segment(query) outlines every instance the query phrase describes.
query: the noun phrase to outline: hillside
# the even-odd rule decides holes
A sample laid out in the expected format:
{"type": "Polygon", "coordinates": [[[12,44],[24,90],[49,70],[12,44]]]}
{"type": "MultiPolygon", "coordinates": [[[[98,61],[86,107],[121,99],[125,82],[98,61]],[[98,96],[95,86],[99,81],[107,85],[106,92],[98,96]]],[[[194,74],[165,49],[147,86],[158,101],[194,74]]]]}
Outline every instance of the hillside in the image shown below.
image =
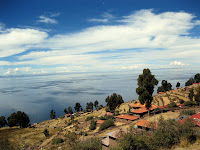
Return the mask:
{"type": "MultiPolygon", "coordinates": [[[[99,120],[98,118],[102,116],[106,113],[106,108],[104,108],[98,111],[96,111],[83,113],[75,114],[74,121],[72,121],[70,117],[65,117],[63,116],[59,118],[51,120],[47,120],[27,128],[22,129],[15,127],[12,128],[6,127],[0,129],[0,137],[6,137],[11,144],[16,148],[27,148],[34,147],[34,149],[40,148],[47,149],[57,149],[62,147],[67,149],[66,143],[67,137],[68,132],[74,132],[78,138],[82,139],[86,139],[92,137],[100,137],[104,136],[108,133],[120,128],[123,129],[129,129],[130,125],[134,126],[138,121],[142,119],[156,122],[161,115],[165,119],[177,119],[180,114],[182,110],[178,108],[172,111],[168,111],[160,114],[152,114],[151,116],[145,115],[138,120],[133,121],[125,123],[123,122],[119,122],[115,121],[114,126],[102,131],[99,131],[99,125],[95,130],[91,131],[89,128],[91,120],[87,121],[86,120],[87,117],[93,116],[95,120],[99,120]],[[64,142],[57,145],[52,143],[53,139],[63,138],[64,142]],[[45,128],[49,131],[50,135],[47,139],[43,132],[45,128]]],[[[178,104],[180,103],[180,100],[189,101],[188,97],[189,91],[185,88],[181,88],[176,90],[172,90],[163,94],[157,95],[154,96],[153,104],[158,106],[162,106],[167,105],[172,101],[178,104]]],[[[131,107],[129,107],[138,101],[134,100],[129,102],[123,103],[117,110],[120,114],[124,114],[128,113],[131,107]]],[[[184,109],[192,109],[198,112],[200,107],[193,107],[184,109]]],[[[104,149],[108,149],[105,146],[104,149]]],[[[198,87],[193,87],[196,88],[198,87]]]]}

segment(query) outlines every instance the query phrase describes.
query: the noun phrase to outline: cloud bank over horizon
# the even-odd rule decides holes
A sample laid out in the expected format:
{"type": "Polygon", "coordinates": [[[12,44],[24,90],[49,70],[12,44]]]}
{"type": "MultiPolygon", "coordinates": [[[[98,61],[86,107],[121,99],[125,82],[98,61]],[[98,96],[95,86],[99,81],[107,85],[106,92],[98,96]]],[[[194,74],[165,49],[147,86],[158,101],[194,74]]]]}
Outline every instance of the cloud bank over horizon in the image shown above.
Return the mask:
{"type": "MultiPolygon", "coordinates": [[[[195,28],[200,26],[200,20],[197,20],[193,13],[181,12],[168,12],[156,13],[152,9],[136,11],[126,16],[116,17],[109,13],[104,13],[101,18],[92,18],[85,21],[90,22],[96,22],[97,24],[72,33],[55,34],[51,36],[50,31],[44,29],[30,28],[6,28],[5,24],[0,22],[0,61],[1,69],[0,74],[6,75],[15,74],[24,74],[28,73],[32,74],[37,73],[51,73],[91,71],[113,71],[126,70],[141,69],[145,67],[156,69],[163,68],[183,68],[188,66],[193,67],[199,66],[200,62],[200,37],[192,35],[192,32],[195,28]]],[[[58,22],[51,17],[57,17],[59,14],[52,16],[52,15],[48,17],[41,14],[39,22],[49,24],[55,24],[58,22]]]]}

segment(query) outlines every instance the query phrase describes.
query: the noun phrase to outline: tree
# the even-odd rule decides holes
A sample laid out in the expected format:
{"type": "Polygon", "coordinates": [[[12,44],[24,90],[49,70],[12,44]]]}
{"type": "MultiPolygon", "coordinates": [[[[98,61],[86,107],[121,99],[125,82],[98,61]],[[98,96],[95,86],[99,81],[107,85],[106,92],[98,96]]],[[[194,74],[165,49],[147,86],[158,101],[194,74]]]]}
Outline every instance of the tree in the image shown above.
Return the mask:
{"type": "Polygon", "coordinates": [[[194,77],[195,82],[198,83],[200,82],[200,73],[197,73],[194,77]]]}
{"type": "Polygon", "coordinates": [[[19,111],[16,113],[12,113],[11,116],[8,117],[8,126],[11,127],[16,126],[20,126],[20,128],[25,128],[29,126],[30,119],[29,118],[27,114],[23,112],[19,111]]]}
{"type": "Polygon", "coordinates": [[[94,103],[95,108],[97,109],[99,102],[96,100],[94,103]]]}
{"type": "Polygon", "coordinates": [[[71,114],[73,114],[73,111],[71,107],[68,107],[68,112],[71,114]]]}
{"type": "Polygon", "coordinates": [[[169,84],[166,80],[162,80],[162,81],[161,85],[162,84],[159,88],[158,86],[157,93],[162,92],[170,91],[172,88],[172,86],[170,82],[169,84]]]}
{"type": "Polygon", "coordinates": [[[56,111],[52,110],[50,112],[50,117],[51,119],[55,119],[56,117],[55,112],[56,111]]]}
{"type": "Polygon", "coordinates": [[[92,118],[89,129],[91,130],[95,130],[96,129],[97,121],[94,121],[92,118]]]}
{"type": "Polygon", "coordinates": [[[89,103],[87,103],[86,106],[86,111],[88,111],[91,110],[89,111],[93,110],[93,103],[91,102],[89,103]]]}
{"type": "Polygon", "coordinates": [[[121,105],[123,102],[124,104],[124,101],[121,95],[117,95],[116,93],[113,93],[113,95],[107,97],[105,101],[107,102],[107,105],[111,111],[114,111],[116,108],[117,107],[121,105]]]}
{"type": "Polygon", "coordinates": [[[45,128],[43,132],[46,138],[49,137],[49,131],[46,129],[45,128]]]}
{"type": "Polygon", "coordinates": [[[177,82],[176,86],[177,90],[180,86],[180,82],[177,82]]]}
{"type": "Polygon", "coordinates": [[[80,103],[76,103],[74,109],[77,111],[75,112],[79,112],[82,106],[81,107],[80,103]]]}
{"type": "Polygon", "coordinates": [[[198,106],[199,104],[200,106],[200,87],[198,87],[197,92],[197,94],[195,96],[195,100],[198,106]]]}
{"type": "Polygon", "coordinates": [[[188,96],[191,102],[192,100],[193,102],[194,93],[194,89],[192,89],[194,88],[190,89],[189,94],[189,96],[188,96]]]}
{"type": "Polygon", "coordinates": [[[188,86],[193,84],[194,82],[195,84],[195,80],[192,78],[190,78],[185,84],[185,86],[188,86]]]}
{"type": "Polygon", "coordinates": [[[1,116],[0,119],[0,128],[5,126],[7,123],[7,122],[4,116],[1,116]]]}
{"type": "Polygon", "coordinates": [[[68,112],[66,108],[64,110],[65,115],[66,114],[68,114],[68,112]]]}
{"type": "Polygon", "coordinates": [[[141,104],[145,104],[146,109],[147,107],[148,113],[149,115],[149,109],[150,109],[153,98],[152,95],[154,91],[154,86],[158,84],[158,80],[156,79],[154,75],[152,75],[150,70],[148,69],[144,69],[143,72],[143,74],[140,74],[137,80],[138,80],[138,89],[137,87],[136,92],[139,96],[139,100],[141,104]]]}

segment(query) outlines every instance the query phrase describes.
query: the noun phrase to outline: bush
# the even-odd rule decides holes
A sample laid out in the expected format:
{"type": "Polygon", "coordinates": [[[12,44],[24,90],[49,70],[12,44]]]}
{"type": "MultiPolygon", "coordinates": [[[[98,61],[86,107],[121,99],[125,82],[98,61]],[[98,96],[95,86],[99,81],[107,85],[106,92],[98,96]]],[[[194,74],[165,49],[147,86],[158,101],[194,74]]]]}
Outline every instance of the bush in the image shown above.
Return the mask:
{"type": "Polygon", "coordinates": [[[116,118],[114,116],[110,116],[104,115],[106,116],[102,116],[98,119],[103,120],[108,120],[109,119],[114,120],[116,118]]]}
{"type": "Polygon", "coordinates": [[[14,149],[13,145],[10,145],[12,144],[8,141],[8,137],[3,136],[5,137],[0,137],[0,150],[13,150],[14,149]]]}
{"type": "Polygon", "coordinates": [[[172,103],[168,104],[168,107],[171,108],[177,107],[177,104],[174,102],[170,102],[172,103]]]}
{"type": "Polygon", "coordinates": [[[101,131],[110,127],[114,125],[114,121],[110,119],[108,120],[107,120],[101,124],[100,128],[98,129],[101,131]]]}
{"type": "Polygon", "coordinates": [[[195,110],[184,110],[183,111],[182,110],[180,114],[181,116],[184,115],[191,116],[195,114],[196,114],[195,110]]]}
{"type": "Polygon", "coordinates": [[[184,100],[180,99],[179,98],[179,103],[182,104],[185,102],[184,100]]]}
{"type": "Polygon", "coordinates": [[[182,104],[185,106],[187,106],[191,107],[191,106],[195,105],[193,101],[186,101],[182,104]]]}
{"type": "Polygon", "coordinates": [[[53,139],[52,143],[55,144],[63,143],[65,141],[61,138],[56,138],[58,139],[53,139]]]}
{"type": "Polygon", "coordinates": [[[49,137],[49,131],[46,129],[45,128],[43,132],[46,138],[49,137]]]}
{"type": "Polygon", "coordinates": [[[71,150],[100,150],[102,149],[102,145],[100,140],[97,138],[90,138],[77,142],[77,144],[73,145],[71,148],[71,150]]]}
{"type": "Polygon", "coordinates": [[[97,122],[92,119],[90,125],[89,129],[91,130],[95,130],[96,128],[97,122]]]}
{"type": "Polygon", "coordinates": [[[88,121],[93,119],[95,117],[93,116],[88,116],[85,121],[88,121]]]}

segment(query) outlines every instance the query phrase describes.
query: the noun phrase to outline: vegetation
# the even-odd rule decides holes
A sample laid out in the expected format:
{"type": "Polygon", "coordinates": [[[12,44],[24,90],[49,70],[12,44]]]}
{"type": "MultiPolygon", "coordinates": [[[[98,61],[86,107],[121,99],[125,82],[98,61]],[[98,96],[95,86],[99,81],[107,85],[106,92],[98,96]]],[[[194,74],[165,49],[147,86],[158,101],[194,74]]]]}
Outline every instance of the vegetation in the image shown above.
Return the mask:
{"type": "Polygon", "coordinates": [[[185,86],[188,86],[193,84],[194,83],[199,83],[200,81],[200,73],[197,73],[194,77],[194,78],[191,77],[185,84],[185,86]]]}
{"type": "Polygon", "coordinates": [[[75,112],[79,112],[81,110],[82,106],[81,107],[80,103],[76,103],[74,109],[77,111],[75,112]]]}
{"type": "Polygon", "coordinates": [[[197,94],[195,96],[195,100],[198,106],[199,104],[200,106],[200,87],[198,87],[197,90],[197,94]]]}
{"type": "Polygon", "coordinates": [[[102,149],[102,145],[100,140],[97,138],[90,138],[76,142],[76,144],[71,145],[70,150],[100,150],[102,149]]]}
{"type": "Polygon", "coordinates": [[[182,104],[185,106],[187,106],[191,107],[191,106],[195,105],[193,101],[186,101],[182,104]]]}
{"type": "Polygon", "coordinates": [[[158,80],[156,79],[154,75],[152,75],[150,70],[148,69],[144,69],[143,72],[143,74],[140,74],[137,80],[138,80],[138,89],[137,87],[136,92],[139,96],[139,100],[141,104],[145,104],[146,109],[147,107],[148,113],[149,115],[149,109],[151,106],[152,101],[153,99],[152,95],[154,91],[154,86],[158,84],[158,80]]]}
{"type": "Polygon", "coordinates": [[[95,117],[93,116],[88,116],[85,121],[88,121],[93,119],[95,117]]]}
{"type": "Polygon", "coordinates": [[[97,107],[97,111],[103,108],[103,105],[101,105],[97,107]]]}
{"type": "Polygon", "coordinates": [[[131,133],[133,132],[131,131],[127,133],[118,140],[118,145],[111,150],[125,150],[123,149],[130,150],[134,150],[145,149],[152,150],[165,149],[169,149],[173,147],[171,146],[177,145],[182,143],[182,139],[184,139],[188,141],[188,143],[194,143],[197,139],[200,136],[195,127],[194,123],[190,120],[189,119],[185,121],[185,122],[181,124],[172,119],[166,120],[162,118],[160,118],[158,122],[158,128],[153,132],[142,132],[135,134],[131,133]]]}
{"type": "Polygon", "coordinates": [[[177,90],[180,86],[180,82],[177,82],[176,86],[177,90]]]}
{"type": "Polygon", "coordinates": [[[0,150],[13,150],[14,148],[14,147],[9,141],[7,136],[3,136],[5,137],[0,137],[0,150]]]}
{"type": "Polygon", "coordinates": [[[190,89],[189,94],[189,96],[188,96],[191,102],[192,100],[193,102],[194,93],[194,89],[192,89],[194,88],[190,89]]]}
{"type": "Polygon", "coordinates": [[[114,93],[112,95],[107,97],[105,101],[107,102],[107,105],[110,110],[113,111],[117,108],[116,107],[120,106],[123,102],[124,104],[124,101],[121,95],[116,95],[118,94],[114,93]]]}
{"type": "Polygon", "coordinates": [[[195,82],[198,83],[200,82],[200,73],[197,73],[194,77],[195,82]]]}
{"type": "Polygon", "coordinates": [[[61,138],[56,138],[58,139],[53,139],[52,143],[55,144],[63,143],[65,141],[61,138]]]}
{"type": "Polygon", "coordinates": [[[195,114],[196,114],[195,110],[183,110],[182,112],[181,110],[180,116],[186,115],[187,116],[191,116],[195,114]]]}
{"type": "Polygon", "coordinates": [[[56,117],[55,112],[56,111],[52,110],[50,112],[50,117],[51,119],[55,119],[56,117]]]}
{"type": "Polygon", "coordinates": [[[93,103],[91,102],[89,103],[87,103],[86,106],[86,110],[87,112],[93,110],[93,103]]]}
{"type": "Polygon", "coordinates": [[[101,124],[101,125],[99,129],[101,131],[106,129],[114,125],[114,121],[110,119],[105,121],[101,124]]]}
{"type": "Polygon", "coordinates": [[[109,119],[114,120],[116,118],[114,116],[110,116],[109,114],[109,116],[105,115],[106,116],[102,116],[98,119],[103,120],[108,120],[109,119]]]}
{"type": "Polygon", "coordinates": [[[0,119],[0,128],[5,126],[7,123],[7,122],[4,116],[1,116],[0,119]]]}
{"type": "Polygon", "coordinates": [[[23,112],[19,111],[17,113],[13,113],[9,116],[7,120],[8,120],[8,123],[7,123],[9,127],[18,126],[20,126],[20,128],[25,128],[29,126],[30,119],[29,118],[27,114],[23,112]]]}
{"type": "Polygon", "coordinates": [[[73,114],[73,111],[71,107],[68,107],[68,113],[73,114]]]}
{"type": "Polygon", "coordinates": [[[94,107],[97,109],[99,102],[96,100],[94,103],[94,107]]]}
{"type": "Polygon", "coordinates": [[[65,115],[66,114],[68,114],[68,112],[66,108],[64,110],[65,115]]]}
{"type": "Polygon", "coordinates": [[[91,130],[95,130],[96,128],[97,122],[92,119],[90,125],[89,129],[91,130]]]}
{"type": "MultiPolygon", "coordinates": [[[[162,85],[160,87],[158,87],[158,89],[157,89],[157,93],[159,93],[159,92],[166,92],[166,91],[169,91],[172,90],[172,86],[171,83],[169,83],[166,80],[162,80],[162,85]]],[[[178,84],[178,83],[177,84],[178,84]]],[[[179,83],[180,84],[180,83],[179,83]]],[[[179,86],[180,86],[180,85],[179,86]]]]}
{"type": "Polygon", "coordinates": [[[46,129],[45,128],[43,132],[46,138],[50,137],[49,136],[49,131],[46,129]]]}
{"type": "Polygon", "coordinates": [[[177,107],[177,104],[176,103],[172,101],[172,103],[171,101],[169,105],[168,103],[168,107],[171,108],[177,107]]]}

